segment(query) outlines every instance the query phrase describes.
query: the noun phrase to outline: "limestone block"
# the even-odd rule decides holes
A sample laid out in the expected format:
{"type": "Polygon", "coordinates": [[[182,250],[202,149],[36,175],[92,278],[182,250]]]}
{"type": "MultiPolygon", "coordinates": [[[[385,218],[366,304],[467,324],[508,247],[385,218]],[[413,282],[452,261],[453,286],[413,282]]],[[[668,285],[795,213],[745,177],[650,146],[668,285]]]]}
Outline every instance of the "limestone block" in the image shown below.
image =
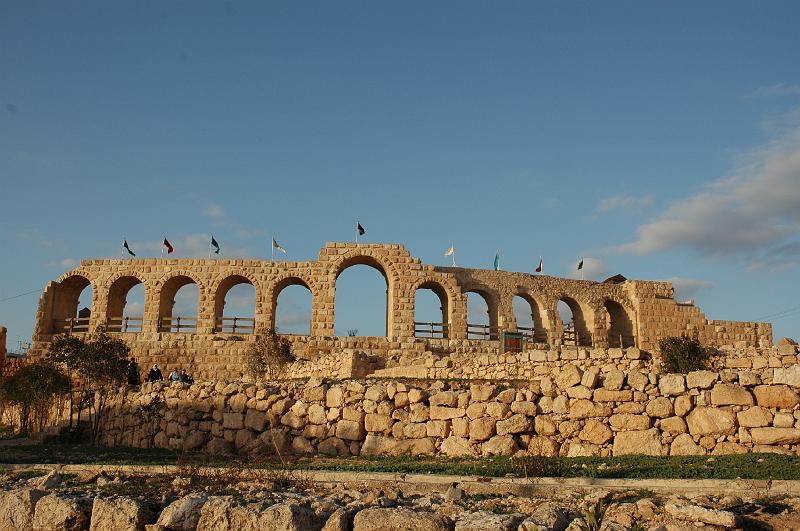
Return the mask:
{"type": "Polygon", "coordinates": [[[690,433],[694,436],[698,435],[702,436],[707,435],[732,435],[737,430],[736,418],[733,412],[726,410],[712,407],[698,406],[691,411],[686,418],[690,433]]]}
{"type": "Polygon", "coordinates": [[[325,401],[326,407],[330,408],[335,407],[340,407],[344,405],[344,390],[338,386],[329,388],[326,392],[326,396],[325,401]]]}
{"type": "Polygon", "coordinates": [[[426,423],[426,430],[427,436],[432,437],[442,438],[447,437],[450,433],[451,421],[447,420],[431,420],[426,423]]]}
{"type": "Polygon", "coordinates": [[[668,503],[665,507],[666,512],[675,517],[687,521],[715,525],[728,528],[733,528],[738,526],[739,519],[733,512],[706,508],[696,505],[677,505],[674,503],[668,503]]]}
{"type": "Polygon", "coordinates": [[[471,398],[473,402],[486,402],[490,400],[494,395],[496,391],[496,385],[480,384],[470,384],[470,390],[471,398]]]}
{"type": "Polygon", "coordinates": [[[683,417],[690,412],[694,405],[693,402],[693,397],[690,395],[680,395],[675,398],[674,411],[677,416],[683,417]]]}
{"type": "Polygon", "coordinates": [[[686,377],[687,386],[691,389],[710,389],[718,379],[718,375],[716,372],[705,370],[689,372],[686,377]]]}
{"type": "Polygon", "coordinates": [[[615,414],[641,414],[645,412],[645,404],[637,402],[625,402],[618,404],[614,411],[615,414]]]}
{"type": "Polygon", "coordinates": [[[460,418],[452,419],[451,431],[452,429],[452,434],[458,437],[466,438],[469,437],[469,429],[470,421],[465,417],[460,418]]]}
{"type": "Polygon", "coordinates": [[[599,446],[589,443],[583,443],[574,439],[569,444],[566,456],[569,457],[590,457],[599,455],[600,451],[599,446]]]}
{"type": "Polygon", "coordinates": [[[634,372],[627,375],[628,385],[636,391],[643,392],[649,383],[649,379],[646,374],[639,372],[634,372]]]}
{"type": "Polygon", "coordinates": [[[568,397],[574,399],[592,399],[593,390],[590,388],[582,385],[578,385],[569,388],[565,391],[568,397]]]}
{"type": "Polygon", "coordinates": [[[516,389],[507,389],[502,391],[498,393],[495,399],[498,402],[504,404],[511,404],[515,400],[516,396],[516,389]]]}
{"type": "Polygon", "coordinates": [[[430,418],[430,412],[428,407],[421,403],[412,403],[409,409],[409,413],[408,422],[427,422],[430,418]]]}
{"type": "Polygon", "coordinates": [[[753,405],[754,401],[753,397],[747,389],[739,385],[722,383],[718,383],[711,389],[711,403],[714,405],[753,405]]]}
{"type": "Polygon", "coordinates": [[[621,371],[614,370],[607,373],[603,376],[603,387],[609,390],[621,390],[625,382],[625,373],[621,371]]]}
{"type": "Polygon", "coordinates": [[[579,368],[572,364],[566,364],[556,375],[556,383],[560,389],[564,390],[580,383],[582,378],[583,371],[579,368]]]}
{"type": "Polygon", "coordinates": [[[534,418],[534,428],[536,433],[540,435],[550,436],[557,434],[557,428],[555,424],[550,417],[539,415],[534,418]]]}
{"type": "Polygon", "coordinates": [[[672,416],[673,410],[672,402],[667,397],[657,397],[647,403],[646,408],[647,415],[651,417],[662,418],[666,418],[672,416]]]}
{"type": "Polygon", "coordinates": [[[466,415],[469,419],[474,420],[484,416],[486,409],[486,404],[479,402],[472,402],[466,409],[466,415]]]}
{"type": "Polygon", "coordinates": [[[393,421],[390,416],[375,413],[365,415],[365,428],[367,432],[383,432],[391,428],[393,421]]]}
{"type": "Polygon", "coordinates": [[[337,438],[350,441],[359,441],[364,440],[366,433],[364,426],[359,422],[348,420],[341,420],[337,422],[335,433],[337,438]]]}
{"type": "Polygon", "coordinates": [[[772,408],[787,409],[791,409],[800,403],[800,396],[786,385],[761,385],[753,388],[757,403],[762,406],[772,408]]]}
{"type": "Polygon", "coordinates": [[[290,427],[294,429],[302,429],[307,423],[307,417],[299,415],[292,411],[289,411],[281,417],[281,424],[290,427]]]}
{"type": "Polygon", "coordinates": [[[604,388],[599,388],[594,391],[593,398],[595,402],[628,402],[633,400],[633,391],[629,390],[611,390],[604,388]]]}
{"type": "Polygon", "coordinates": [[[508,404],[496,402],[488,402],[486,405],[486,414],[496,419],[503,419],[507,417],[510,413],[510,407],[508,404]]]}
{"type": "Polygon", "coordinates": [[[527,401],[520,401],[516,402],[512,402],[510,406],[512,413],[516,413],[531,416],[536,416],[538,408],[535,403],[527,401]]]}
{"type": "Polygon", "coordinates": [[[732,442],[726,441],[717,443],[712,452],[712,455],[722,455],[741,454],[748,453],[748,449],[740,444],[732,442]]]}
{"type": "Polygon", "coordinates": [[[752,428],[750,431],[753,443],[759,445],[774,445],[795,444],[800,443],[800,429],[790,428],[766,427],[752,428]]]}
{"type": "Polygon", "coordinates": [[[244,415],[241,413],[231,413],[227,412],[223,414],[223,427],[226,429],[231,429],[236,430],[244,428],[244,421],[243,423],[244,415]]]}
{"type": "Polygon", "coordinates": [[[523,433],[527,433],[533,431],[533,419],[522,414],[516,414],[507,419],[496,422],[496,430],[498,435],[502,435],[523,433]]]}
{"type": "Polygon", "coordinates": [[[519,449],[517,444],[514,440],[513,436],[509,435],[495,435],[481,445],[481,449],[482,455],[490,455],[511,456],[519,449]]]}
{"type": "Polygon", "coordinates": [[[773,372],[773,384],[785,384],[796,388],[800,386],[800,365],[794,365],[787,368],[775,368],[773,372]]]}
{"type": "Polygon", "coordinates": [[[603,423],[597,420],[591,419],[586,421],[584,427],[579,434],[580,439],[594,444],[601,445],[610,441],[613,437],[612,431],[603,423]]]}
{"type": "Polygon", "coordinates": [[[621,414],[615,414],[610,416],[609,421],[610,425],[617,431],[641,431],[649,429],[651,426],[651,419],[645,415],[621,414]]]}
{"type": "Polygon", "coordinates": [[[662,395],[669,396],[675,396],[683,393],[686,389],[686,384],[684,375],[680,374],[665,374],[660,377],[658,381],[659,389],[662,395]]]}
{"type": "Polygon", "coordinates": [[[443,440],[439,450],[444,455],[453,457],[464,456],[473,456],[477,453],[470,443],[468,439],[451,436],[443,440]]]}
{"type": "Polygon", "coordinates": [[[430,416],[431,420],[446,420],[465,416],[467,411],[463,408],[439,406],[430,406],[430,416]]]}
{"type": "Polygon", "coordinates": [[[603,404],[596,404],[588,400],[576,400],[569,406],[569,417],[572,419],[584,419],[594,417],[605,417],[610,416],[611,410],[609,407],[603,404]]]}
{"type": "Polygon", "coordinates": [[[436,393],[429,397],[429,406],[444,406],[453,407],[457,406],[458,402],[458,398],[456,393],[452,391],[446,391],[442,392],[436,393]]]}
{"type": "Polygon", "coordinates": [[[584,372],[581,379],[580,385],[584,387],[589,389],[593,389],[597,387],[599,380],[599,371],[591,369],[584,372]]]}
{"type": "Polygon", "coordinates": [[[560,446],[553,438],[544,436],[537,435],[532,437],[528,443],[527,454],[537,456],[554,457],[558,455],[560,446]]]}
{"type": "Polygon", "coordinates": [[[794,426],[794,417],[791,413],[785,412],[779,412],[775,414],[773,421],[773,426],[776,427],[786,428],[794,426]]]}
{"type": "Polygon", "coordinates": [[[754,427],[761,427],[768,426],[772,423],[773,415],[768,409],[758,406],[754,406],[737,413],[737,419],[740,426],[749,428],[754,427]]]}
{"type": "Polygon", "coordinates": [[[691,435],[685,433],[675,437],[670,446],[670,455],[678,456],[697,455],[705,455],[706,452],[704,448],[695,443],[691,435]]]}
{"type": "Polygon", "coordinates": [[[423,422],[419,423],[409,423],[405,424],[403,431],[405,437],[411,439],[419,439],[427,437],[427,431],[426,424],[423,422]]]}
{"type": "MultiPolygon", "coordinates": [[[[320,442],[317,446],[317,451],[322,454],[329,455],[349,455],[350,452],[348,447],[341,438],[335,437],[330,437],[320,442]]],[[[349,422],[348,420],[343,422],[349,422]]]]}
{"type": "Polygon", "coordinates": [[[36,489],[23,488],[7,491],[0,491],[0,529],[18,530],[31,529],[35,516],[35,508],[39,501],[45,496],[46,492],[36,489]]]}
{"type": "Polygon", "coordinates": [[[194,531],[197,527],[201,514],[202,508],[208,500],[208,496],[204,494],[190,494],[171,503],[161,512],[156,524],[171,529],[181,531],[194,531]]]}
{"type": "Polygon", "coordinates": [[[154,520],[153,516],[141,501],[125,497],[113,497],[109,498],[95,497],[93,504],[90,527],[90,531],[141,531],[145,525],[154,520]]]}
{"type": "Polygon", "coordinates": [[[447,517],[431,513],[421,512],[406,508],[369,508],[359,511],[355,516],[353,522],[353,531],[384,531],[390,529],[424,531],[448,531],[452,525],[447,517]]]}
{"type": "Polygon", "coordinates": [[[655,427],[650,429],[641,431],[622,431],[617,433],[614,438],[613,450],[612,451],[614,456],[623,455],[651,455],[658,456],[666,454],[666,448],[662,445],[659,432],[655,427]]]}
{"type": "Polygon", "coordinates": [[[660,424],[660,429],[667,433],[674,434],[678,434],[685,433],[689,430],[683,418],[676,416],[663,419],[660,424]]]}

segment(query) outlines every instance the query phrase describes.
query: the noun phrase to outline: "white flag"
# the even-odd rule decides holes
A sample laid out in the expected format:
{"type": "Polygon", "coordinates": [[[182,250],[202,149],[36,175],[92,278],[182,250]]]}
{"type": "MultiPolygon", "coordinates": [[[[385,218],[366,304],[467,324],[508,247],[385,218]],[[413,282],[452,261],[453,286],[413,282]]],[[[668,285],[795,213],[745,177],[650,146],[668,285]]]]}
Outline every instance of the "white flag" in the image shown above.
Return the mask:
{"type": "Polygon", "coordinates": [[[444,254],[444,256],[450,256],[454,254],[454,247],[451,245],[448,249],[444,254]]]}
{"type": "Polygon", "coordinates": [[[281,252],[286,253],[286,250],[281,246],[278,243],[273,236],[272,243],[272,248],[275,249],[279,250],[281,252]]]}

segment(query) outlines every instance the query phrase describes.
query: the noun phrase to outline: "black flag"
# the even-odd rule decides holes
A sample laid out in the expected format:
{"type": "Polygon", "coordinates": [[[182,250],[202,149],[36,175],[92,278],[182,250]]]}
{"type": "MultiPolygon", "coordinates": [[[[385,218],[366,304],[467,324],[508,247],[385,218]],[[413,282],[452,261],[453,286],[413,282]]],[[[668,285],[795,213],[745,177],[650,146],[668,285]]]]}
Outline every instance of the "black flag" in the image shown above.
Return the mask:
{"type": "Polygon", "coordinates": [[[581,259],[577,267],[577,270],[582,270],[583,268],[584,263],[583,259],[581,259]]]}
{"type": "Polygon", "coordinates": [[[135,257],[136,256],[135,254],[130,248],[127,242],[127,240],[124,240],[123,248],[124,246],[124,248],[130,255],[135,257]]]}
{"type": "Polygon", "coordinates": [[[365,234],[365,230],[360,223],[361,222],[357,222],[357,229],[358,235],[363,235],[365,234]]]}

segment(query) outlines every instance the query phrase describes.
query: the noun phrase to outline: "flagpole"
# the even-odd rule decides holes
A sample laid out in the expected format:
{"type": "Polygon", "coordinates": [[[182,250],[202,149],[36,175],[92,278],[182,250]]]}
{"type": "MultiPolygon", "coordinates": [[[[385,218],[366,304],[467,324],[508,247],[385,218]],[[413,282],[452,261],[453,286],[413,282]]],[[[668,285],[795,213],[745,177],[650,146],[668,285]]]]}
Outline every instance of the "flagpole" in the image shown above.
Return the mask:
{"type": "Polygon", "coordinates": [[[274,257],[275,241],[274,236],[272,237],[271,248],[271,261],[274,261],[274,257]]]}
{"type": "MultiPolygon", "coordinates": [[[[164,249],[164,244],[162,240],[161,251],[160,249],[161,255],[161,259],[163,259],[164,249]]],[[[164,237],[164,240],[166,240],[166,237],[164,237]]]]}
{"type": "Polygon", "coordinates": [[[451,248],[453,249],[452,258],[452,266],[454,267],[456,266],[455,255],[455,249],[451,241],[451,248]]]}
{"type": "Polygon", "coordinates": [[[582,258],[581,261],[581,280],[584,280],[584,271],[583,267],[584,263],[584,258],[582,258]]]}
{"type": "Polygon", "coordinates": [[[359,241],[359,234],[358,227],[361,221],[357,220],[356,234],[356,242],[358,245],[359,241]]]}

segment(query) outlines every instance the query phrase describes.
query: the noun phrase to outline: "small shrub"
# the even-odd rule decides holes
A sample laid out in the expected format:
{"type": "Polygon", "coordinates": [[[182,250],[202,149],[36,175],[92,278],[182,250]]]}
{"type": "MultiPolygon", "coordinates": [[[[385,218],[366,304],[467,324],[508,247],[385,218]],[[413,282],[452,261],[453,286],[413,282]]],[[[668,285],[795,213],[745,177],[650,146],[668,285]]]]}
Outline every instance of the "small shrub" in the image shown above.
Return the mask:
{"type": "Polygon", "coordinates": [[[564,465],[562,459],[558,457],[551,457],[530,455],[522,457],[514,460],[516,467],[517,476],[527,478],[554,477],[562,477],[564,474],[564,465]]]}
{"type": "Polygon", "coordinates": [[[290,364],[296,360],[292,352],[290,343],[286,338],[278,336],[275,332],[271,330],[258,336],[246,354],[246,368],[249,375],[254,379],[258,380],[263,378],[270,379],[278,379],[284,376],[290,364]]]}
{"type": "Polygon", "coordinates": [[[609,497],[607,496],[596,501],[592,509],[584,513],[583,514],[583,523],[578,524],[581,531],[598,531],[601,529],[604,517],[610,501],[609,497]]]}
{"type": "Polygon", "coordinates": [[[702,346],[698,339],[685,337],[667,337],[659,340],[659,348],[662,358],[662,368],[665,373],[675,373],[686,374],[689,372],[708,369],[710,365],[710,361],[714,354],[714,350],[702,346]]]}

